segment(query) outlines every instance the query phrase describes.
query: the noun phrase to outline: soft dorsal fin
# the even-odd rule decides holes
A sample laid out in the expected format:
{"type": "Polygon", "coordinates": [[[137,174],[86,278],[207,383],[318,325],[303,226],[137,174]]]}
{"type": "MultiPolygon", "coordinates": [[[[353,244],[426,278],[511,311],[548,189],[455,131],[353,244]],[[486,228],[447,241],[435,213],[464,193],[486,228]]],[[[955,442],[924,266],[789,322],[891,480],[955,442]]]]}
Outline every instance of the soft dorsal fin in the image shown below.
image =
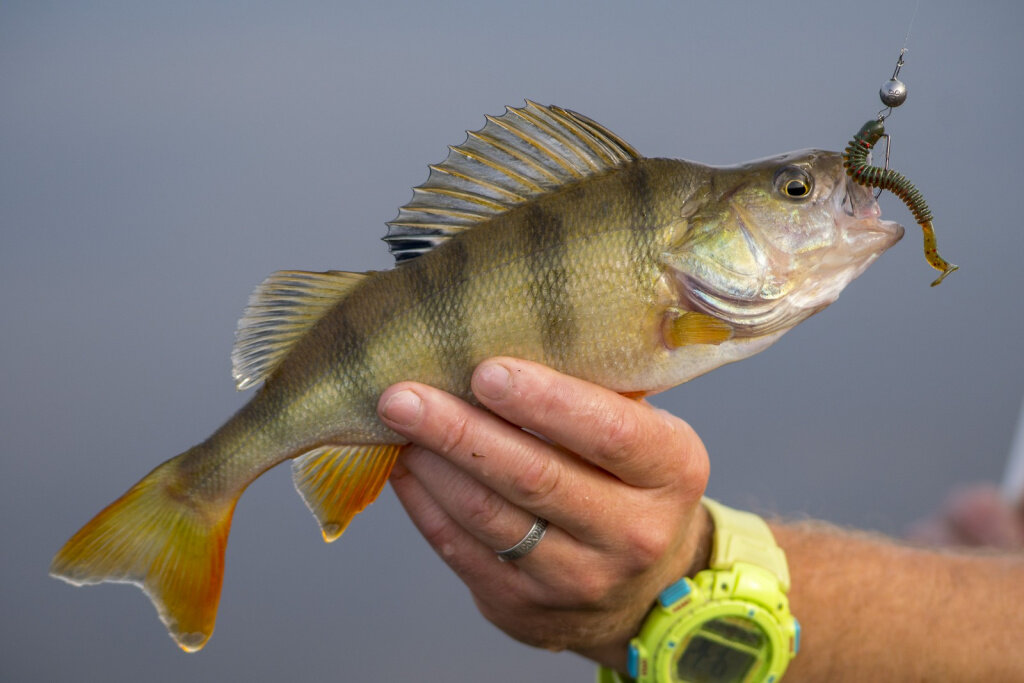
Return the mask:
{"type": "Polygon", "coordinates": [[[231,355],[233,369],[232,373],[238,390],[244,390],[262,381],[275,369],[297,340],[304,334],[368,274],[342,271],[313,272],[301,271],[279,271],[272,274],[257,287],[250,297],[247,308],[238,323],[235,342],[231,355]]]}
{"type": "Polygon", "coordinates": [[[639,158],[639,154],[628,144],[602,126],[582,115],[556,106],[544,106],[528,100],[523,108],[506,107],[506,113],[499,117],[487,116],[483,129],[468,133],[465,142],[451,148],[445,162],[430,166],[428,180],[413,190],[413,199],[399,210],[398,216],[389,223],[385,240],[398,263],[414,258],[436,246],[455,233],[469,228],[532,198],[573,181],[597,174],[639,158]]]}

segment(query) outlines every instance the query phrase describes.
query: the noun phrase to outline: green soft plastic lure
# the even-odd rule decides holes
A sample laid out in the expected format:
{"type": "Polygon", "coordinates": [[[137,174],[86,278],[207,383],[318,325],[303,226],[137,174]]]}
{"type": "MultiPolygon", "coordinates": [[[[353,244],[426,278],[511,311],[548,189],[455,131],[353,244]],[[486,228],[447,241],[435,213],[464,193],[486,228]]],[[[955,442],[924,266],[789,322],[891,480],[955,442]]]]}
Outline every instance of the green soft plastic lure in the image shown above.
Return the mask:
{"type": "Polygon", "coordinates": [[[843,151],[844,165],[849,176],[860,185],[891,191],[905,203],[922,229],[924,237],[924,253],[929,264],[942,274],[930,284],[935,287],[948,275],[959,268],[949,263],[938,254],[932,214],[919,190],[903,175],[891,169],[869,165],[869,155],[874,146],[885,134],[883,119],[873,119],[865,123],[843,151]]]}

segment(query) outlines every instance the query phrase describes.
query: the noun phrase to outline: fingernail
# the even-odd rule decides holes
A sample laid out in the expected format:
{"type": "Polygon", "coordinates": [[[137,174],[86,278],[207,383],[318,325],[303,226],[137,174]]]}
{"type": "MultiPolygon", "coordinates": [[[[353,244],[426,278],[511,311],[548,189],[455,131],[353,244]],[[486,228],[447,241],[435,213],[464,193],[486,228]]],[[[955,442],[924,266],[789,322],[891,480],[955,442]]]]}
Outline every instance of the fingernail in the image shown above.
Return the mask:
{"type": "Polygon", "coordinates": [[[475,391],[479,396],[494,399],[500,399],[504,397],[510,385],[510,375],[508,369],[498,363],[487,363],[479,368],[475,377],[475,391]]]}
{"type": "Polygon", "coordinates": [[[401,426],[411,426],[417,422],[422,408],[422,399],[411,390],[402,390],[390,396],[381,408],[382,415],[391,422],[401,426]]]}

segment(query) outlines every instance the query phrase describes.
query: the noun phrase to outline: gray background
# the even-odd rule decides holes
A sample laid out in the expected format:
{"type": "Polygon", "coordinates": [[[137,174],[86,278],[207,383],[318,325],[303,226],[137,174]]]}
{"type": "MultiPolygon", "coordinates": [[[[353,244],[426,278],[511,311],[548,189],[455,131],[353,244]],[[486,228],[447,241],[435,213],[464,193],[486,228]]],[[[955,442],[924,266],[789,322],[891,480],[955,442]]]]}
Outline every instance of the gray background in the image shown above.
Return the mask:
{"type": "MultiPolygon", "coordinates": [[[[0,678],[5,680],[202,681],[229,680],[591,680],[592,666],[574,655],[537,652],[510,641],[476,614],[467,592],[415,532],[389,490],[336,545],[326,546],[282,467],[253,484],[236,510],[217,634],[198,656],[179,653],[139,591],[117,585],[75,589],[45,576],[50,557],[71,532],[160,461],[202,439],[247,398],[233,391],[228,358],[234,327],[251,288],[274,269],[387,268],[382,226],[464,132],[526,97],[571,107],[609,126],[644,153],[726,164],[810,146],[839,149],[879,107],[876,90],[891,72],[914,8],[914,2],[807,3],[539,2],[42,3],[6,1],[0,8],[0,344],[0,678]]],[[[712,454],[711,494],[741,507],[818,517],[896,534],[933,509],[958,482],[1000,479],[1024,387],[1020,202],[1024,11],[1018,3],[923,2],[914,22],[905,70],[911,97],[889,121],[895,165],[921,188],[936,216],[941,252],[962,269],[934,291],[911,215],[891,194],[881,198],[884,213],[908,226],[908,235],[829,308],[756,358],[716,371],[655,400],[695,424],[712,454]]]]}

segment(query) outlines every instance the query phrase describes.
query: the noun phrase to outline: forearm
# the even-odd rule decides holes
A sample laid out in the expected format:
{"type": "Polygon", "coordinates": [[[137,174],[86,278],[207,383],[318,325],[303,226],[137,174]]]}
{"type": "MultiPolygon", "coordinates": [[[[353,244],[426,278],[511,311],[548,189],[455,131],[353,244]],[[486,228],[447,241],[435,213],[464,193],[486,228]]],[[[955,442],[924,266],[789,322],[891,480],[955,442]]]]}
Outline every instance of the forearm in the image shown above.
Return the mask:
{"type": "Polygon", "coordinates": [[[947,552],[904,546],[882,537],[840,530],[822,523],[772,523],[772,531],[788,558],[792,580],[790,607],[802,624],[801,650],[786,673],[786,681],[899,680],[941,680],[945,681],[1020,680],[1024,675],[1024,556],[988,555],[947,552]]]}

